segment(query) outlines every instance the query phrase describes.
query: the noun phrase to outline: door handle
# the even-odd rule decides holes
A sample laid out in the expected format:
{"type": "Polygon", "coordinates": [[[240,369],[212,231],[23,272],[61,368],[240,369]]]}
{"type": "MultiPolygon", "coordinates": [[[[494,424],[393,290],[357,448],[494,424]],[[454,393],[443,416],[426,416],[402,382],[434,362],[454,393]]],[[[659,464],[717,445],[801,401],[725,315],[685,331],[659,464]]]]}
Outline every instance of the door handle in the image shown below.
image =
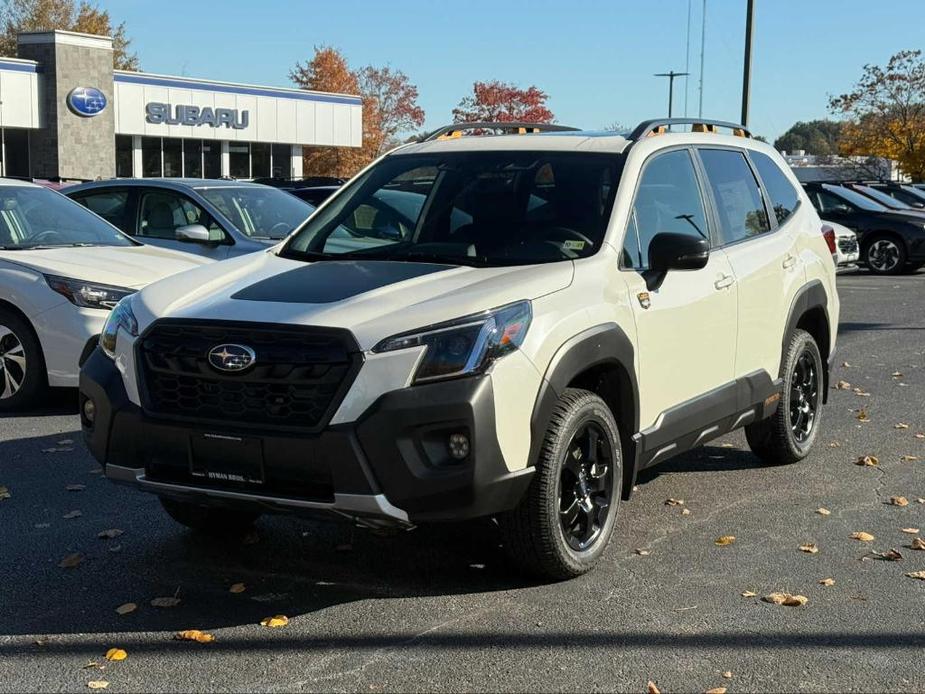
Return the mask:
{"type": "Polygon", "coordinates": [[[783,268],[788,270],[794,267],[796,263],[797,258],[795,256],[787,254],[789,255],[783,260],[782,265],[783,268]]]}
{"type": "Polygon", "coordinates": [[[729,275],[723,275],[722,277],[714,282],[714,287],[718,290],[724,289],[730,287],[734,282],[734,278],[729,275]]]}

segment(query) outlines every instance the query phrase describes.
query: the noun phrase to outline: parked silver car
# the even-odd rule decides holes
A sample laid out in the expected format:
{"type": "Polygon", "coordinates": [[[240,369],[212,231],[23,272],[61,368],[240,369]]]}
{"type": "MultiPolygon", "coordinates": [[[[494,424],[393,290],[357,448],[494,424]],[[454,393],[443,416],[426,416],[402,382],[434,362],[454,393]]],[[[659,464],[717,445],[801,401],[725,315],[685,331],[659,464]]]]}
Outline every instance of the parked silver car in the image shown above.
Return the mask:
{"type": "Polygon", "coordinates": [[[279,189],[247,182],[218,179],[113,179],[82,184],[61,191],[72,199],[84,205],[126,233],[148,244],[187,252],[219,260],[260,250],[284,238],[310,216],[315,207],[279,189]]]}

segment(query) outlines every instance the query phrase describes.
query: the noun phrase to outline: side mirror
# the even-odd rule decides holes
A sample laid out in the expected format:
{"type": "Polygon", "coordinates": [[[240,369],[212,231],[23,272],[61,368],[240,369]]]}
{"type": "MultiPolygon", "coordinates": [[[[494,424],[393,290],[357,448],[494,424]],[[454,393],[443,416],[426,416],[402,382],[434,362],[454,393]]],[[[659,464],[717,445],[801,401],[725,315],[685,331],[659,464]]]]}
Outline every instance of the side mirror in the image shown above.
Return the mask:
{"type": "Polygon", "coordinates": [[[644,275],[647,283],[647,287],[651,290],[657,289],[663,281],[668,271],[677,270],[696,270],[704,268],[709,261],[710,249],[710,244],[707,239],[684,234],[662,232],[655,235],[650,242],[648,251],[649,257],[649,269],[644,275]]]}
{"type": "Polygon", "coordinates": [[[175,228],[175,237],[178,241],[198,243],[208,243],[212,242],[211,236],[209,230],[204,226],[200,224],[191,224],[175,228]]]}

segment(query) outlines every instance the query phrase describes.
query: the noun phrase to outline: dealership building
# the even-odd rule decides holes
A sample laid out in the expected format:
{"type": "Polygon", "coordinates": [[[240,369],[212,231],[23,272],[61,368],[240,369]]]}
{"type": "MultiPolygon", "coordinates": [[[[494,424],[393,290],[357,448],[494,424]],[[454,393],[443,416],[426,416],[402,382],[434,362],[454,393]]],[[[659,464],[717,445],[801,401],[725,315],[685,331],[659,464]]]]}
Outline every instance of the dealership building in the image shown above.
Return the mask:
{"type": "Polygon", "coordinates": [[[362,106],[358,96],[224,82],[113,69],[111,38],[63,31],[20,33],[16,58],[0,58],[0,176],[77,180],[117,177],[230,177],[244,179],[270,177],[301,177],[303,148],[315,146],[359,147],[362,142],[362,106]]]}

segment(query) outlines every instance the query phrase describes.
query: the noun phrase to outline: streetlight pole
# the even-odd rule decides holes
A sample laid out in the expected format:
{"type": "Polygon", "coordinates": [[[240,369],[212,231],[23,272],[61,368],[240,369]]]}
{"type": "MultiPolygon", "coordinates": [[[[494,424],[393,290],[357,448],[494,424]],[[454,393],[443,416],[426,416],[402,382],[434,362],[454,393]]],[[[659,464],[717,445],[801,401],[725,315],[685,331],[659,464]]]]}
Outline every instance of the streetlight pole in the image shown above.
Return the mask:
{"type": "Polygon", "coordinates": [[[675,78],[685,76],[686,76],[690,73],[684,72],[675,72],[672,70],[666,73],[658,73],[653,76],[669,78],[669,90],[668,113],[668,117],[671,118],[673,111],[673,85],[675,78]]]}
{"type": "Polygon", "coordinates": [[[752,52],[752,39],[754,12],[754,0],[747,0],[747,6],[743,71],[742,105],[741,118],[741,125],[747,126],[749,111],[750,87],[751,62],[752,52]]]}

